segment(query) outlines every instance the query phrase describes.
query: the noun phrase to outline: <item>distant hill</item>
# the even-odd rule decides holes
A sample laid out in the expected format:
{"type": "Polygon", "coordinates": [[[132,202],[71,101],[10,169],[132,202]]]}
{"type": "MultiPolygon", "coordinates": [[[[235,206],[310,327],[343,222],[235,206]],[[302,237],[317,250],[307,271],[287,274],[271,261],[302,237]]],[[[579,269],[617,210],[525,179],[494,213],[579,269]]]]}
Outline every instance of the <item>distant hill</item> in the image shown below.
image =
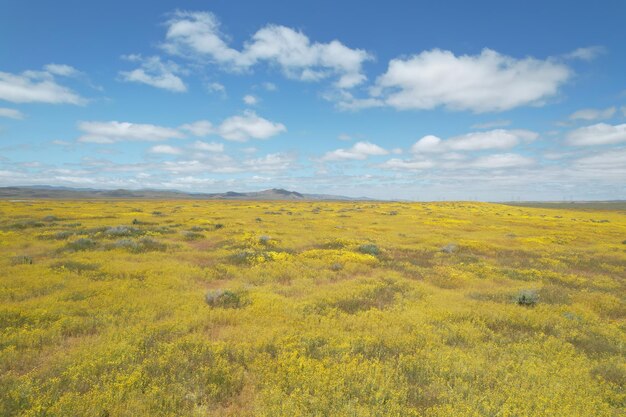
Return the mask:
{"type": "Polygon", "coordinates": [[[298,192],[275,188],[256,192],[238,192],[230,191],[223,193],[189,193],[176,190],[154,190],[150,189],[136,190],[119,189],[115,190],[105,190],[86,188],[75,188],[40,185],[32,186],[0,187],[0,199],[184,199],[207,200],[308,200],[331,201],[350,201],[373,200],[365,197],[359,198],[322,194],[303,194],[298,192]]]}

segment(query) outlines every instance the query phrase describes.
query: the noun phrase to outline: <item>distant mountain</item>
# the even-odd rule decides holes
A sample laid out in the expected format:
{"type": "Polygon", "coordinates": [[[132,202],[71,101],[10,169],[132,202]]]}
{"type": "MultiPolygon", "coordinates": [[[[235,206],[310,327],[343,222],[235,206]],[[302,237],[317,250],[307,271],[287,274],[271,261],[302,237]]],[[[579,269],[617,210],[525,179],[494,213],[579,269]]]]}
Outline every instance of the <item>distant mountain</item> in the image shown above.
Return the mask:
{"type": "Polygon", "coordinates": [[[353,198],[349,197],[323,194],[303,194],[298,192],[275,188],[256,192],[238,192],[230,191],[223,193],[189,193],[176,190],[155,190],[151,189],[135,190],[118,189],[114,190],[103,190],[88,188],[76,188],[41,185],[29,186],[0,187],[0,199],[125,199],[183,199],[206,200],[292,200],[349,201],[372,200],[368,198],[353,198]]]}

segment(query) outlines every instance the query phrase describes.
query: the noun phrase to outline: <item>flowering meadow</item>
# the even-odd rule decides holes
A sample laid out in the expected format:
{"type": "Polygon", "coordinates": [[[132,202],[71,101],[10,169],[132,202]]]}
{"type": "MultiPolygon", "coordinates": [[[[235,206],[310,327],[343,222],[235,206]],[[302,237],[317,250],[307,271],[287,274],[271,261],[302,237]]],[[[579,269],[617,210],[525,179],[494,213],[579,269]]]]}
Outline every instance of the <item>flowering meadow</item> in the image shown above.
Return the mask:
{"type": "Polygon", "coordinates": [[[434,203],[277,201],[152,201],[0,200],[0,416],[314,416],[623,416],[626,400],[626,208],[538,208],[467,202],[434,203]]]}

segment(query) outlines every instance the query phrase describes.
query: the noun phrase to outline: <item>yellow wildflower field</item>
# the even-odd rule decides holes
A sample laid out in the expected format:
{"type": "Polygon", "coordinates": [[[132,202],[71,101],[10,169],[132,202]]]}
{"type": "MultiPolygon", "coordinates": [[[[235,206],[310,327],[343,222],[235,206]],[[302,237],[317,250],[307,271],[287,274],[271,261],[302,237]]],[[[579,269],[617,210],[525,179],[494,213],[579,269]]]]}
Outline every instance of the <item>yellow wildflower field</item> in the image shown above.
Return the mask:
{"type": "Polygon", "coordinates": [[[238,201],[0,201],[0,416],[619,416],[626,408],[626,210],[533,208],[469,202],[442,203],[238,201]]]}

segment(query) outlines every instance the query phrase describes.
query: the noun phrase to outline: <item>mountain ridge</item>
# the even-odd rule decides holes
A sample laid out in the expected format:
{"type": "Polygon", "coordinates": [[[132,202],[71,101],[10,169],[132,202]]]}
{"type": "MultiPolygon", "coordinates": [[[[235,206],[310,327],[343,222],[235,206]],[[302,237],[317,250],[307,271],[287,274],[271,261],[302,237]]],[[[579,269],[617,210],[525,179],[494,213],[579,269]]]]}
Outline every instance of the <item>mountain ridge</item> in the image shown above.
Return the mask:
{"type": "Polygon", "coordinates": [[[141,189],[137,190],[117,189],[76,188],[61,186],[39,185],[19,186],[0,187],[0,199],[104,199],[108,198],[117,199],[181,199],[204,200],[290,200],[339,201],[374,201],[374,199],[363,197],[351,197],[327,194],[311,194],[301,193],[280,188],[273,188],[259,191],[245,192],[228,191],[221,193],[202,193],[186,192],[178,190],[156,189],[141,189]]]}

